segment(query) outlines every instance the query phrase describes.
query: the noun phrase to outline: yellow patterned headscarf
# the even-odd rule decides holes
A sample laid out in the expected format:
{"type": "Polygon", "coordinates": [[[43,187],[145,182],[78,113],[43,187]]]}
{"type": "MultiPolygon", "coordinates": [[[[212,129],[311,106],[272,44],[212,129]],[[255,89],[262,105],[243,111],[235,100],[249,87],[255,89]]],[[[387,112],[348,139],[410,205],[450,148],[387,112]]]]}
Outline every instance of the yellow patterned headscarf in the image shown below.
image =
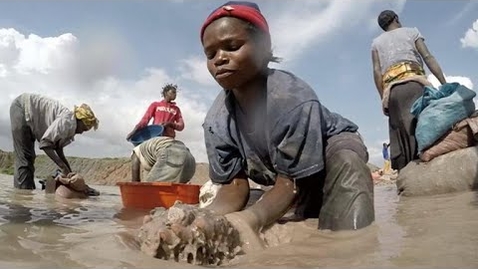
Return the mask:
{"type": "Polygon", "coordinates": [[[81,104],[79,107],[75,105],[74,110],[75,116],[77,119],[82,121],[88,129],[94,128],[95,131],[98,127],[99,121],[96,117],[94,113],[91,109],[87,104],[81,104]]]}

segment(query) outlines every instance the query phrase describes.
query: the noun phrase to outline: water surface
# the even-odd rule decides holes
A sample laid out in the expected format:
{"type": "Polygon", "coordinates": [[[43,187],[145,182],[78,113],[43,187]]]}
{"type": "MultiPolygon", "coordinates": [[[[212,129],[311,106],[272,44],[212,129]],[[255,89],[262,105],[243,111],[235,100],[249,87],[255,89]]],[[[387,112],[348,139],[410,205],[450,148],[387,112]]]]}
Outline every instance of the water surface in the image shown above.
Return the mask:
{"type": "MultiPolygon", "coordinates": [[[[476,193],[470,192],[428,197],[398,198],[395,193],[395,185],[375,187],[376,224],[360,231],[336,233],[317,231],[317,220],[275,226],[267,233],[268,239],[273,246],[262,252],[237,257],[229,266],[240,267],[382,267],[478,267],[478,198],[476,193]]],[[[29,191],[12,190],[12,176],[0,175],[0,266],[11,268],[92,268],[96,267],[105,268],[184,268],[188,265],[154,259],[139,252],[135,243],[128,235],[136,233],[143,212],[123,210],[117,186],[94,186],[102,192],[101,196],[79,201],[57,199],[52,195],[45,195],[41,190],[29,191]]]]}

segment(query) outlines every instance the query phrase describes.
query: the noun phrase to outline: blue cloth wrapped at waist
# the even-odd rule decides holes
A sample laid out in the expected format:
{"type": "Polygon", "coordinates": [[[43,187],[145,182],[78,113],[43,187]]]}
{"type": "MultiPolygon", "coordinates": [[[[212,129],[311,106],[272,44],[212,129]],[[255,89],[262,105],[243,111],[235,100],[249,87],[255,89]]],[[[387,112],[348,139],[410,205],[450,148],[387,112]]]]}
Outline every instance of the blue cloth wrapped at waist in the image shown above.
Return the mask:
{"type": "Polygon", "coordinates": [[[438,90],[432,87],[425,87],[423,95],[414,102],[410,111],[414,116],[418,119],[415,134],[418,146],[418,151],[421,152],[431,146],[442,136],[453,127],[454,124],[470,116],[475,110],[475,104],[472,99],[476,96],[475,92],[458,83],[444,83],[438,90]]]}

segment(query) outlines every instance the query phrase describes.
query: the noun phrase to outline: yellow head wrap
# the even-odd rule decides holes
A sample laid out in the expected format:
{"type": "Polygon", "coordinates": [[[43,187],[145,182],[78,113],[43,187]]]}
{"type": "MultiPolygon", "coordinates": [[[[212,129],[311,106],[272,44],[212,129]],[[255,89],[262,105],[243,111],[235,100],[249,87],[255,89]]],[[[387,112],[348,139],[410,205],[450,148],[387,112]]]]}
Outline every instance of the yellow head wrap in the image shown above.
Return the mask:
{"type": "Polygon", "coordinates": [[[75,105],[74,110],[75,116],[77,119],[82,121],[88,129],[94,128],[95,131],[98,127],[99,121],[95,116],[94,112],[91,109],[87,104],[81,104],[79,107],[75,105]]]}

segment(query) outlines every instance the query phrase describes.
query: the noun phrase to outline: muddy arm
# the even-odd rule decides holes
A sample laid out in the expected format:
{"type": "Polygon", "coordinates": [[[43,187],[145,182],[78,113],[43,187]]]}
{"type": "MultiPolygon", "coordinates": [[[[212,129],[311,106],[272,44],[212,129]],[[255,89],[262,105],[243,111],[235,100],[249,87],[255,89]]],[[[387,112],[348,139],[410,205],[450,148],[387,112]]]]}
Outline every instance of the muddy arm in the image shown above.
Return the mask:
{"type": "Polygon", "coordinates": [[[236,178],[229,184],[223,185],[219,189],[213,202],[206,208],[215,212],[215,213],[223,215],[235,212],[236,217],[243,218],[254,230],[258,231],[264,227],[276,221],[284,215],[293,203],[295,197],[293,181],[284,176],[277,176],[274,187],[263,195],[260,200],[250,207],[240,212],[247,203],[249,194],[249,184],[246,176],[241,176],[236,178]]]}
{"type": "Polygon", "coordinates": [[[55,150],[47,147],[48,148],[43,148],[43,150],[50,159],[53,160],[56,165],[61,169],[63,174],[68,175],[71,171],[68,165],[60,158],[55,150]]]}
{"type": "Polygon", "coordinates": [[[132,162],[132,181],[135,182],[140,182],[140,161],[138,157],[133,153],[131,158],[132,162]]]}
{"type": "Polygon", "coordinates": [[[249,196],[249,183],[247,178],[244,174],[240,174],[233,179],[229,184],[225,184],[220,187],[214,199],[211,204],[206,207],[207,209],[211,210],[217,214],[224,215],[229,213],[238,211],[243,209],[247,203],[249,196]]]}
{"type": "Polygon", "coordinates": [[[72,171],[71,167],[69,163],[64,154],[64,152],[63,147],[59,147],[55,149],[56,152],[58,156],[66,165],[69,169],[71,171],[72,171]]]}
{"type": "Polygon", "coordinates": [[[275,222],[283,216],[292,205],[296,196],[298,190],[294,191],[294,182],[287,177],[278,175],[274,187],[268,191],[253,205],[245,210],[244,211],[245,217],[252,218],[251,225],[254,230],[259,231],[263,228],[275,222]]]}
{"type": "Polygon", "coordinates": [[[445,78],[442,70],[438,62],[435,57],[431,54],[424,42],[423,38],[420,38],[416,40],[415,44],[418,51],[421,56],[433,75],[437,78],[440,83],[442,84],[446,83],[446,79],[445,78]]]}

